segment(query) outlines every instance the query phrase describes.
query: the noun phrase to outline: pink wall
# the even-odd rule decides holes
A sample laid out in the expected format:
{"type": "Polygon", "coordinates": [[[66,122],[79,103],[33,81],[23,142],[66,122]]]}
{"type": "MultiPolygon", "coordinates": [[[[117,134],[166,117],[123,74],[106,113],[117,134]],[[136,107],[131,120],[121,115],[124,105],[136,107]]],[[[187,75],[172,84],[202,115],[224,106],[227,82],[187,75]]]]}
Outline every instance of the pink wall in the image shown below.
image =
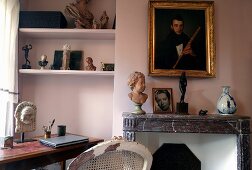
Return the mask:
{"type": "MultiPolygon", "coordinates": [[[[190,114],[197,114],[200,109],[207,109],[209,114],[216,114],[216,103],[221,91],[221,86],[226,85],[231,85],[231,94],[235,99],[237,103],[238,109],[236,114],[252,116],[250,109],[252,98],[252,92],[250,89],[252,85],[251,73],[252,69],[251,65],[252,61],[252,34],[250,33],[252,29],[252,24],[251,20],[252,14],[252,2],[249,0],[229,0],[231,1],[215,0],[215,17],[216,61],[216,78],[188,78],[188,83],[185,101],[189,103],[189,110],[190,114]]],[[[151,94],[152,88],[163,87],[168,87],[173,88],[174,104],[179,101],[180,94],[179,87],[179,78],[161,77],[148,77],[148,0],[119,0],[116,6],[117,22],[115,52],[115,56],[116,69],[114,81],[113,128],[113,135],[122,135],[122,112],[131,112],[134,108],[132,103],[127,96],[130,90],[127,84],[127,80],[130,73],[134,71],[142,71],[146,76],[146,81],[147,87],[145,92],[149,95],[147,102],[142,106],[146,112],[153,113],[152,102],[152,96],[151,94]]],[[[139,135],[138,140],[142,141],[154,151],[153,147],[163,142],[172,142],[187,143],[194,153],[197,153],[202,163],[202,169],[221,169],[236,169],[236,144],[235,136],[232,137],[223,135],[212,137],[214,136],[195,135],[198,137],[185,135],[167,135],[166,140],[163,134],[139,135]],[[225,161],[216,158],[216,154],[225,157],[225,161]]]]}
{"type": "MultiPolygon", "coordinates": [[[[55,125],[52,130],[53,134],[57,132],[56,125],[65,124],[67,127],[67,132],[107,139],[110,139],[112,135],[113,101],[114,77],[110,76],[68,75],[26,75],[20,74],[19,89],[21,94],[20,101],[31,101],[37,105],[37,116],[36,131],[32,133],[28,133],[25,135],[39,135],[43,134],[42,126],[47,124],[55,118],[55,125]]],[[[20,36],[19,47],[19,68],[24,62],[24,53],[21,48],[26,44],[32,44],[33,47],[29,54],[29,59],[31,62],[32,68],[39,69],[38,62],[42,54],[47,55],[49,63],[47,69],[53,62],[54,50],[62,50],[63,45],[67,43],[71,45],[71,50],[79,50],[83,51],[83,57],[92,57],[97,68],[100,72],[101,66],[101,61],[108,63],[114,63],[115,40],[94,40],[72,39],[26,39],[20,36]]],[[[73,0],[42,0],[21,0],[21,10],[54,11],[64,11],[65,6],[69,3],[76,2],[73,0]]],[[[93,0],[89,2],[90,11],[96,16],[100,16],[105,9],[110,18],[108,26],[111,29],[115,14],[115,0],[93,0]],[[94,7],[98,4],[97,8],[94,7]]]]}
{"type": "MultiPolygon", "coordinates": [[[[252,58],[252,34],[250,34],[252,27],[251,19],[252,15],[252,4],[250,0],[241,1],[237,0],[227,1],[215,1],[215,25],[216,53],[216,78],[188,78],[188,86],[185,100],[189,103],[189,112],[196,115],[200,109],[207,109],[212,114],[216,114],[216,103],[221,91],[221,86],[226,85],[231,85],[231,94],[236,100],[238,107],[237,114],[250,115],[250,106],[252,98],[252,91],[248,89],[252,86],[252,80],[250,79],[252,58]]],[[[146,76],[147,87],[146,92],[150,97],[142,107],[148,112],[153,112],[151,93],[152,88],[157,87],[171,87],[174,91],[174,103],[179,102],[180,93],[178,85],[178,78],[162,77],[148,77],[148,0],[132,1],[122,0],[117,3],[117,20],[115,56],[116,69],[114,93],[114,127],[113,129],[115,134],[120,134],[122,125],[121,117],[121,113],[125,111],[131,111],[133,106],[127,95],[130,91],[127,85],[127,79],[130,73],[136,70],[143,72],[146,76]]]]}
{"type": "MultiPolygon", "coordinates": [[[[149,98],[143,106],[144,111],[153,112],[151,90],[155,87],[168,87],[173,88],[174,98],[174,104],[179,100],[180,94],[178,83],[178,78],[160,77],[148,77],[148,0],[116,0],[116,12],[117,18],[115,47],[109,47],[115,50],[115,74],[114,78],[104,78],[69,76],[62,77],[54,76],[46,77],[28,76],[24,76],[20,83],[20,87],[23,94],[21,100],[33,100],[39,106],[37,128],[41,127],[49,120],[56,117],[57,123],[67,124],[71,132],[106,138],[107,139],[114,135],[122,135],[122,113],[132,111],[133,106],[127,95],[131,91],[127,85],[127,80],[130,73],[134,71],[142,71],[146,76],[147,88],[145,92],[149,95],[149,98]]],[[[252,115],[250,112],[250,106],[252,99],[252,79],[250,78],[252,58],[252,24],[251,20],[252,14],[252,2],[249,0],[231,0],[227,1],[219,0],[215,0],[215,28],[216,50],[216,78],[201,79],[193,78],[188,78],[188,86],[185,100],[189,103],[189,112],[196,115],[200,109],[206,109],[212,114],[216,114],[216,102],[220,94],[222,85],[231,85],[231,93],[236,100],[238,107],[237,114],[252,115]]],[[[207,151],[208,146],[213,146],[221,151],[225,143],[217,144],[209,144],[208,141],[214,142],[211,136],[201,139],[201,135],[193,142],[193,137],[186,137],[185,140],[192,141],[192,144],[203,144],[204,149],[194,151],[200,155],[201,150],[207,151]]],[[[50,1],[50,6],[42,1],[36,0],[36,5],[32,7],[28,5],[28,8],[59,8],[61,11],[64,7],[61,0],[50,1]]],[[[228,140],[232,153],[228,153],[227,157],[234,154],[235,149],[232,149],[235,145],[233,137],[220,136],[213,138],[217,140],[228,140]]],[[[61,41],[51,41],[47,44],[49,48],[43,47],[40,51],[44,49],[60,49],[62,46],[61,41]]],[[[74,42],[78,45],[72,47],[77,49],[82,48],[90,54],[92,54],[91,46],[78,46],[79,43],[74,42]]],[[[111,1],[107,4],[107,0],[94,0],[90,2],[99,2],[103,6],[107,6],[111,1]]],[[[149,135],[142,137],[147,144],[153,144],[149,135]]],[[[44,44],[44,41],[35,41],[34,43],[44,44]]],[[[42,129],[38,129],[36,133],[41,133],[42,129]]],[[[103,55],[110,55],[111,51],[107,53],[103,55]]],[[[206,166],[207,168],[211,169],[211,165],[206,166]]],[[[71,0],[67,0],[63,2],[72,2],[71,0]]],[[[232,157],[231,162],[236,159],[232,157]]],[[[164,140],[164,136],[159,142],[164,140]]]]}

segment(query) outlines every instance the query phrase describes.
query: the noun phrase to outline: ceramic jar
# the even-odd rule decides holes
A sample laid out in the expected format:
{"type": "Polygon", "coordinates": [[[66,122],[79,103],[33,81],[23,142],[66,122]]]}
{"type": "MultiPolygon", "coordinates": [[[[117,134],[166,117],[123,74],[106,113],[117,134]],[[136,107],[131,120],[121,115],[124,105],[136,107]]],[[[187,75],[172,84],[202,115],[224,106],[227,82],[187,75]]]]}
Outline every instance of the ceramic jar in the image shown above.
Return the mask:
{"type": "Polygon", "coordinates": [[[228,86],[223,86],[222,88],[222,92],[217,102],[217,110],[219,114],[224,115],[234,114],[235,113],[237,109],[236,104],[234,99],[229,93],[230,87],[228,86]]]}

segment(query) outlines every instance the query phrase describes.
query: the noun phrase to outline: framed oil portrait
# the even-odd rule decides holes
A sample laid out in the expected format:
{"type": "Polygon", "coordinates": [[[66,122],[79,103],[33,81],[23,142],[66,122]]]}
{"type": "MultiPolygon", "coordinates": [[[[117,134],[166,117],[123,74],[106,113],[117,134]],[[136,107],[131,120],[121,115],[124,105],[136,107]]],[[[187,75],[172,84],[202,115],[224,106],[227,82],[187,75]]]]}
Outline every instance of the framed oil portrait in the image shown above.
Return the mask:
{"type": "Polygon", "coordinates": [[[214,17],[214,1],[180,1],[176,2],[172,1],[150,1],[149,4],[149,76],[180,76],[182,72],[186,72],[186,75],[190,77],[215,77],[215,62],[216,58],[214,40],[214,27],[213,23],[214,17]]]}
{"type": "Polygon", "coordinates": [[[173,97],[172,88],[154,88],[152,89],[153,105],[153,113],[162,114],[166,114],[173,113],[173,97]]]}

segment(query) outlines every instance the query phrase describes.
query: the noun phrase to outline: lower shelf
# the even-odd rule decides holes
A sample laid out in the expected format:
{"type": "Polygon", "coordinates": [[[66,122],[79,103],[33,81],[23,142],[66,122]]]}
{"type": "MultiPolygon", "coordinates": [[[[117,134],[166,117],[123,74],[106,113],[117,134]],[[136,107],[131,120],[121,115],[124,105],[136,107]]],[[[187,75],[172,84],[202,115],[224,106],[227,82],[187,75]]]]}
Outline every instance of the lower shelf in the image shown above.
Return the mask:
{"type": "Polygon", "coordinates": [[[43,69],[45,70],[35,69],[19,69],[19,73],[23,74],[40,75],[85,75],[102,76],[114,76],[114,71],[93,71],[77,70],[51,70],[43,69]]]}

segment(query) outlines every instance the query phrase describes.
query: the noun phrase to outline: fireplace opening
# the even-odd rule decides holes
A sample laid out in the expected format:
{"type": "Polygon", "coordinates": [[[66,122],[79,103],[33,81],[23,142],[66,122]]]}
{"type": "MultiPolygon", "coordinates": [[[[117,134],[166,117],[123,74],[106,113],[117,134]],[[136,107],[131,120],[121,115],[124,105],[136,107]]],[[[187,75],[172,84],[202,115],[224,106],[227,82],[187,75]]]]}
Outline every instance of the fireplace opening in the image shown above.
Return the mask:
{"type": "Polygon", "coordinates": [[[157,149],[157,150],[153,155],[153,160],[151,170],[200,170],[201,168],[201,162],[185,144],[178,144],[164,143],[161,147],[157,149]]]}

